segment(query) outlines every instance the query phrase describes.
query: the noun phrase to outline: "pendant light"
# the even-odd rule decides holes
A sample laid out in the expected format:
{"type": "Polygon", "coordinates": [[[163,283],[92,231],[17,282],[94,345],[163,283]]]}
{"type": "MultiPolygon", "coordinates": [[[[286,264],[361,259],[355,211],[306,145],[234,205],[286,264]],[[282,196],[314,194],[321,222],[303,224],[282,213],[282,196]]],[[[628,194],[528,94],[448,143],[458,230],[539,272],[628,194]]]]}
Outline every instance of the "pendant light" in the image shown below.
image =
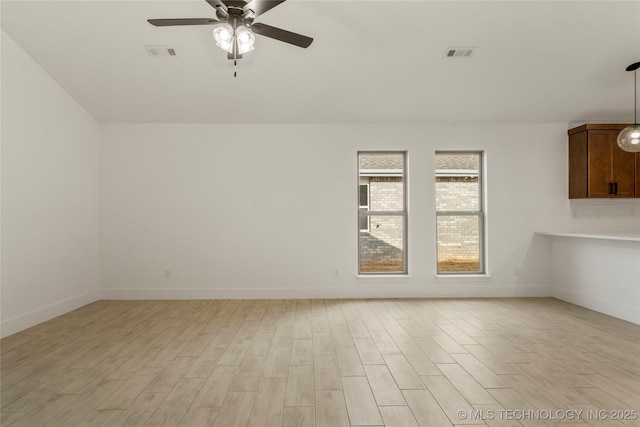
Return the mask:
{"type": "Polygon", "coordinates": [[[639,67],[640,69],[640,62],[637,62],[630,65],[626,69],[626,71],[634,71],[634,124],[623,129],[619,134],[617,138],[617,144],[622,150],[633,153],[640,152],[640,124],[638,124],[637,109],[637,79],[636,72],[639,67]]]}

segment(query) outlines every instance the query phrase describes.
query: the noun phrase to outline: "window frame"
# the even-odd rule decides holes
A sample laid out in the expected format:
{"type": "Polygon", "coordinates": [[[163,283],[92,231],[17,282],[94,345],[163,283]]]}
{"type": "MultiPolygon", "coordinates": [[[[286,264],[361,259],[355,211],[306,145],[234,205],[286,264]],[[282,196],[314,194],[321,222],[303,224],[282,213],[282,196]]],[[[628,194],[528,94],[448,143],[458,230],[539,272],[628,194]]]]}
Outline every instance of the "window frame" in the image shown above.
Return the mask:
{"type": "MultiPolygon", "coordinates": [[[[438,155],[478,155],[478,211],[439,211],[437,207],[437,191],[434,187],[435,221],[435,250],[436,276],[462,276],[487,275],[486,262],[486,227],[485,170],[485,152],[482,150],[464,150],[460,151],[450,150],[437,150],[435,153],[434,166],[438,155]],[[439,255],[438,232],[438,218],[447,216],[476,216],[478,219],[478,233],[479,267],[478,271],[440,271],[438,264],[439,255]]],[[[438,169],[434,168],[434,178],[438,178],[438,169]]],[[[462,176],[459,174],[450,174],[453,176],[462,176]]]]}
{"type": "MultiPolygon", "coordinates": [[[[358,186],[358,190],[357,195],[358,199],[357,228],[358,226],[357,239],[357,266],[358,276],[408,276],[409,272],[408,257],[408,173],[408,151],[404,150],[362,150],[356,152],[356,159],[358,186]],[[365,212],[360,212],[359,190],[362,177],[359,161],[361,155],[368,155],[366,154],[378,155],[382,154],[397,155],[402,155],[403,159],[403,169],[401,170],[402,184],[402,199],[403,211],[372,211],[370,208],[371,204],[370,189],[368,185],[368,197],[369,209],[365,212]],[[402,257],[403,271],[386,272],[382,271],[370,272],[363,272],[361,269],[361,243],[360,241],[362,232],[370,232],[370,218],[374,216],[397,216],[402,217],[402,226],[403,240],[402,257]],[[360,229],[360,219],[363,214],[367,217],[368,229],[367,231],[360,229]]],[[[385,174],[370,174],[363,175],[367,177],[376,176],[385,176],[385,174]]]]}

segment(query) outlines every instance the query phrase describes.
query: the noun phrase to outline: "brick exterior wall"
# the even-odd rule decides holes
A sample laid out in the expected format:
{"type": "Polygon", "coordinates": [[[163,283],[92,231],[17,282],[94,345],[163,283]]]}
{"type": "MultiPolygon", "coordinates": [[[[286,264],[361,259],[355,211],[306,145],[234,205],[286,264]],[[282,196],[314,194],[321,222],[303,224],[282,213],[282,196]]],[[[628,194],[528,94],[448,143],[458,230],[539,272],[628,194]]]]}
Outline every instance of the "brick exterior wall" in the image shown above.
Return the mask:
{"type": "MultiPolygon", "coordinates": [[[[371,216],[368,232],[360,231],[360,257],[361,261],[384,262],[398,262],[403,260],[403,250],[404,229],[402,217],[386,216],[371,216]]],[[[470,259],[479,259],[479,244],[480,240],[477,216],[439,216],[437,227],[438,261],[470,259]]],[[[477,211],[479,207],[479,185],[477,177],[436,177],[436,210],[441,211],[477,211]]],[[[399,177],[369,177],[369,205],[371,211],[401,211],[403,207],[403,179],[399,177]]]]}
{"type": "MultiPolygon", "coordinates": [[[[370,216],[369,232],[360,231],[360,261],[391,262],[398,262],[403,260],[403,246],[404,232],[403,217],[395,216],[370,216]]],[[[403,193],[403,179],[399,177],[370,177],[369,182],[369,206],[371,211],[402,211],[404,200],[403,193]]]]}
{"type": "Polygon", "coordinates": [[[479,208],[479,196],[478,179],[475,177],[436,177],[436,211],[477,211],[479,208]]]}
{"type": "Polygon", "coordinates": [[[372,211],[399,211],[403,210],[404,197],[403,196],[403,179],[400,177],[372,177],[369,179],[370,209],[372,211]]]}
{"type": "MultiPolygon", "coordinates": [[[[477,216],[439,216],[437,227],[438,261],[469,259],[479,259],[479,244],[480,240],[477,216]]],[[[477,211],[479,207],[479,196],[478,181],[476,177],[436,177],[436,211],[477,211]]]]}

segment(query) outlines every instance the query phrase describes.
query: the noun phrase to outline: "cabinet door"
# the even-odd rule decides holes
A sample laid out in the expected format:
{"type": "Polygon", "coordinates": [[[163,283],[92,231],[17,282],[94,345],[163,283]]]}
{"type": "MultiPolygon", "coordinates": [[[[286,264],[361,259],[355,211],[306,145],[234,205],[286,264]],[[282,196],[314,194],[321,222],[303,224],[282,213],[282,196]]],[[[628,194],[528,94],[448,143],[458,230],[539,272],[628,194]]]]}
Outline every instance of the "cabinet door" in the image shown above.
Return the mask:
{"type": "Polygon", "coordinates": [[[569,189],[569,198],[572,199],[588,197],[588,154],[587,131],[576,133],[569,135],[568,166],[569,175],[568,179],[569,189]]]}
{"type": "Polygon", "coordinates": [[[634,197],[635,189],[635,154],[633,153],[626,152],[619,148],[616,141],[617,137],[617,132],[613,131],[611,136],[612,168],[612,182],[614,182],[616,186],[616,192],[613,197],[624,198],[630,198],[634,197]]]}
{"type": "Polygon", "coordinates": [[[611,197],[609,184],[612,183],[612,172],[610,132],[605,130],[601,131],[595,130],[588,131],[588,197],[593,198],[607,198],[611,197]]]}
{"type": "Polygon", "coordinates": [[[636,198],[640,198],[640,152],[635,153],[635,196],[636,198]]]}

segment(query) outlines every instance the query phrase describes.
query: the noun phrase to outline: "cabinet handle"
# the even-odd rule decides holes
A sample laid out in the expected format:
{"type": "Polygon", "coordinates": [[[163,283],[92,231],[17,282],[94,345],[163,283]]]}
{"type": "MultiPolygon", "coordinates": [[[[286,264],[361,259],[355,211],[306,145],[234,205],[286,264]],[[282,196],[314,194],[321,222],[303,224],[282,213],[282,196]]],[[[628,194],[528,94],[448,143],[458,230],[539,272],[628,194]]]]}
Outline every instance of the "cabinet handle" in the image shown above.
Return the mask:
{"type": "Polygon", "coordinates": [[[613,194],[617,194],[618,192],[618,184],[617,182],[613,184],[614,187],[613,194]]]}

